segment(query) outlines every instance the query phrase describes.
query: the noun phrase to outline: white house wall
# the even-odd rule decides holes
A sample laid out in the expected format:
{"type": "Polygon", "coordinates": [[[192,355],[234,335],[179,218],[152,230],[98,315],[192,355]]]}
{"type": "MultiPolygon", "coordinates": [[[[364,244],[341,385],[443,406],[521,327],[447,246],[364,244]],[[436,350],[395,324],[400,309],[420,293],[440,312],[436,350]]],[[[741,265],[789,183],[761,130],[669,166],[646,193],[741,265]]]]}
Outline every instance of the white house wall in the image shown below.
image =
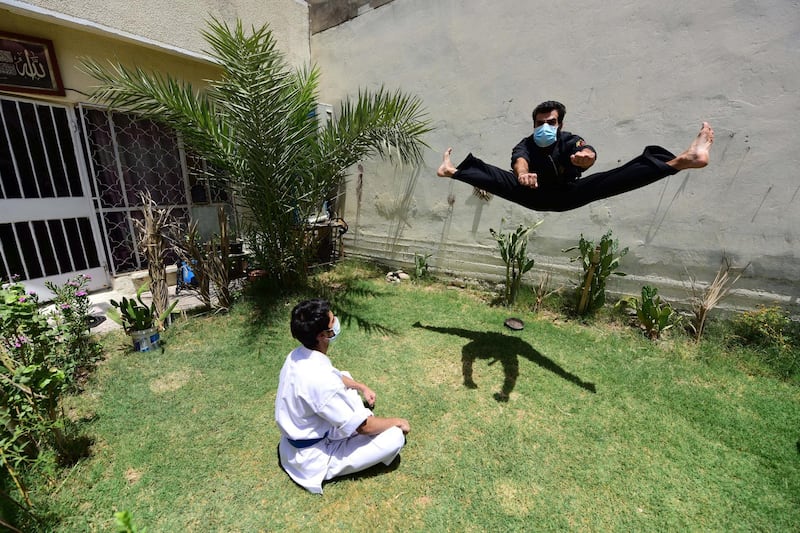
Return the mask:
{"type": "Polygon", "coordinates": [[[751,265],[737,287],[741,301],[797,305],[800,300],[800,182],[798,178],[797,124],[800,117],[800,32],[800,10],[796,1],[663,2],[658,0],[561,2],[457,0],[397,0],[311,37],[311,55],[322,71],[322,100],[334,104],[361,87],[401,89],[421,96],[435,130],[426,138],[430,146],[419,174],[375,161],[364,162],[360,191],[356,169],[347,186],[344,214],[350,224],[345,250],[408,266],[416,253],[433,253],[432,266],[465,274],[499,274],[500,261],[489,228],[508,230],[544,219],[529,247],[540,267],[575,278],[563,248],[576,244],[580,234],[597,241],[608,228],[630,252],[621,265],[629,275],[616,289],[635,294],[645,282],[674,297],[686,297],[686,270],[702,281],[712,281],[724,253],[738,266],[751,265]],[[681,172],[645,188],[567,213],[535,213],[496,197],[486,204],[473,196],[471,186],[434,176],[444,150],[452,145],[455,164],[469,153],[508,169],[511,147],[531,132],[531,110],[540,100],[557,99],[568,107],[564,128],[582,134],[599,152],[594,170],[607,170],[640,154],[645,145],[658,144],[678,153],[695,137],[702,120],[710,121],[716,132],[709,168],[681,172]]]}

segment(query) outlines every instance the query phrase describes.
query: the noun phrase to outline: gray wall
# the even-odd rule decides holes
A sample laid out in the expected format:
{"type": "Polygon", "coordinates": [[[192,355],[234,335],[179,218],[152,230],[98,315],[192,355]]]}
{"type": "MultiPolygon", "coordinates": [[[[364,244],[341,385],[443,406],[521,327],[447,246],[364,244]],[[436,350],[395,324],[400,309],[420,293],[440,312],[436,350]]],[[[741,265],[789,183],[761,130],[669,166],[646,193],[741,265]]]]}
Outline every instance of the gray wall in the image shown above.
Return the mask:
{"type": "Polygon", "coordinates": [[[800,153],[796,148],[799,109],[800,8],[795,0],[709,2],[644,0],[609,2],[590,0],[569,5],[562,2],[455,0],[397,0],[311,37],[311,57],[322,69],[322,100],[335,104],[361,86],[399,88],[421,95],[436,130],[426,138],[431,148],[421,169],[397,169],[377,161],[364,161],[361,180],[355,171],[347,186],[344,214],[351,226],[345,245],[349,254],[374,256],[398,265],[411,263],[415,253],[433,253],[432,265],[442,270],[482,276],[500,274],[500,260],[488,228],[508,230],[543,219],[529,247],[538,263],[529,280],[534,281],[545,268],[563,277],[575,277],[572,265],[561,249],[575,244],[581,233],[597,241],[608,228],[630,251],[621,268],[630,275],[612,286],[616,290],[636,294],[644,283],[655,284],[667,297],[686,298],[686,270],[702,281],[712,281],[724,252],[738,266],[750,265],[729,302],[733,305],[776,302],[793,307],[800,303],[800,250],[800,181],[797,176],[800,153]],[[506,168],[512,146],[531,131],[530,109],[545,99],[558,99],[567,105],[565,129],[582,134],[600,153],[594,170],[606,170],[639,154],[646,144],[659,144],[677,153],[690,144],[704,119],[711,123],[717,134],[709,168],[682,172],[646,188],[566,213],[535,213],[498,198],[486,203],[472,196],[471,186],[434,176],[444,149],[453,145],[456,164],[469,152],[506,168]]]}

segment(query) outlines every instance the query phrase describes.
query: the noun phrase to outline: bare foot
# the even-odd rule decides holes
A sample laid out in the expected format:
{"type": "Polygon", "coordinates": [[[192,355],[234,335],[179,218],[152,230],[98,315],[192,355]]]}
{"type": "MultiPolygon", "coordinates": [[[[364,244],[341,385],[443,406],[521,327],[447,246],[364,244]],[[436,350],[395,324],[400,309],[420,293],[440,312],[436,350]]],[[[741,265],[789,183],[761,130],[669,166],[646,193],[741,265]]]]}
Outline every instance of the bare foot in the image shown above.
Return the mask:
{"type": "Polygon", "coordinates": [[[667,163],[678,170],[682,170],[692,168],[701,168],[707,166],[709,159],[709,152],[713,142],[714,134],[713,130],[708,122],[703,122],[700,132],[686,151],[667,163]]]}
{"type": "Polygon", "coordinates": [[[450,159],[450,155],[452,152],[452,147],[447,149],[444,153],[443,157],[443,161],[437,171],[437,175],[440,177],[452,177],[457,170],[453,165],[450,159]]]}

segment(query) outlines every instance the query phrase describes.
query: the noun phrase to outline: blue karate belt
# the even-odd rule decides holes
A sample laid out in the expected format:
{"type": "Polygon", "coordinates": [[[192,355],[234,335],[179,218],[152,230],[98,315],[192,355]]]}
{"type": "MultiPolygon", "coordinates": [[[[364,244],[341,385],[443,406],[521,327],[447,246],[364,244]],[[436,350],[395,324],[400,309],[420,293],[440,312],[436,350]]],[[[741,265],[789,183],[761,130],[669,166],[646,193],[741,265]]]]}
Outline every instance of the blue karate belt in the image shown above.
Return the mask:
{"type": "Polygon", "coordinates": [[[299,440],[294,440],[287,437],[287,441],[294,447],[298,449],[301,449],[313,446],[327,437],[328,433],[327,430],[324,435],[319,438],[299,440]]]}

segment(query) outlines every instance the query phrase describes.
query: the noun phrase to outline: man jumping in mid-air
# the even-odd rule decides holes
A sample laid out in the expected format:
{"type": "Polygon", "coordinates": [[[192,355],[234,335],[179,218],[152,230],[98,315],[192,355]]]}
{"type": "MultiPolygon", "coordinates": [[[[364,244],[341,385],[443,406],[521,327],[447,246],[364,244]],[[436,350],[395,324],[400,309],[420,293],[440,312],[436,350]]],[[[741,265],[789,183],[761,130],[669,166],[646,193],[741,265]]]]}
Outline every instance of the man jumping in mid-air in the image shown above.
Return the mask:
{"type": "Polygon", "coordinates": [[[511,161],[513,172],[490,165],[470,154],[455,168],[450,160],[451,148],[445,151],[443,161],[437,172],[437,176],[453,178],[531,209],[539,211],[566,211],[583,206],[591,202],[624,193],[647,185],[681,170],[705,167],[708,163],[710,149],[713,142],[713,130],[707,122],[703,122],[700,132],[688,148],[677,156],[659,146],[647,146],[642,154],[621,167],[580,178],[581,174],[596,162],[596,151],[580,137],[562,129],[566,109],[562,103],[547,100],[533,110],[534,133],[520,141],[512,151],[511,161]]]}

